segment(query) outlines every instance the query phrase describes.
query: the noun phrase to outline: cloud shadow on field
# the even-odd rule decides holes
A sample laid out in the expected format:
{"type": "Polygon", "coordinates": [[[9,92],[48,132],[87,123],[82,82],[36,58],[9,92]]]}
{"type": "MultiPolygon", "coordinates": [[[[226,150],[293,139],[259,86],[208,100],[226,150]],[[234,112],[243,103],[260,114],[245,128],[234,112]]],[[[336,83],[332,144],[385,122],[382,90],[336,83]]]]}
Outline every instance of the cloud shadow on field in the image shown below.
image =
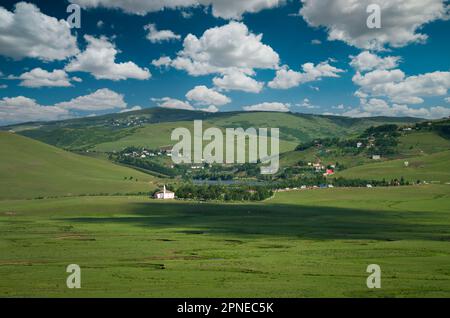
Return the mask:
{"type": "Polygon", "coordinates": [[[394,212],[328,207],[317,207],[293,205],[247,204],[239,205],[235,204],[189,203],[137,203],[129,210],[130,216],[110,217],[87,217],[65,218],[65,221],[97,224],[108,223],[121,223],[157,229],[168,229],[189,234],[202,235],[219,235],[248,236],[252,235],[267,236],[278,236],[317,240],[348,239],[399,240],[405,239],[450,240],[450,229],[448,219],[443,214],[428,212],[394,212]]]}

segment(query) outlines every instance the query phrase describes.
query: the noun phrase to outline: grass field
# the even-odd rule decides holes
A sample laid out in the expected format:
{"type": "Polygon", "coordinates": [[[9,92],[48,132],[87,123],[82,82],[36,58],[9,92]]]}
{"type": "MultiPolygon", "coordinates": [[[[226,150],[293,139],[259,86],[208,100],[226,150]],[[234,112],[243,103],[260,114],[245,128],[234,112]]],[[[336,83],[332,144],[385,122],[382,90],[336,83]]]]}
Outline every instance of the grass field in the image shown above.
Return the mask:
{"type": "Polygon", "coordinates": [[[138,128],[135,133],[115,141],[98,144],[94,149],[95,151],[104,152],[120,151],[130,146],[143,147],[150,149],[158,149],[162,146],[172,145],[176,142],[171,141],[171,134],[173,130],[179,127],[185,127],[192,131],[193,129],[193,122],[183,122],[160,123],[149,125],[142,128],[138,128]]]}
{"type": "MultiPolygon", "coordinates": [[[[178,121],[180,122],[173,122],[148,125],[142,128],[138,128],[134,134],[125,137],[112,142],[100,143],[92,150],[99,152],[107,152],[120,151],[128,147],[134,146],[137,147],[144,147],[148,149],[159,149],[161,146],[174,145],[179,141],[172,141],[171,138],[172,131],[178,128],[187,128],[191,133],[192,141],[194,137],[194,127],[193,122],[178,121]]],[[[297,146],[296,142],[284,140],[282,135],[279,141],[279,149],[281,153],[293,150],[297,146]]],[[[208,122],[203,122],[203,131],[214,126],[208,122]]],[[[260,137],[261,143],[271,144],[266,138],[260,137]]],[[[212,141],[203,141],[204,147],[212,141]]],[[[225,129],[221,129],[224,137],[226,134],[225,129]]],[[[248,142],[247,140],[246,153],[248,156],[248,142]]],[[[194,151],[193,144],[192,142],[192,151],[194,151]]],[[[224,144],[226,141],[225,136],[224,138],[224,144]]]]}
{"type": "Polygon", "coordinates": [[[394,178],[398,178],[403,177],[407,180],[414,182],[418,180],[430,182],[450,183],[450,171],[448,168],[448,164],[450,161],[450,151],[446,151],[437,153],[429,155],[424,155],[416,157],[404,159],[393,160],[377,163],[368,164],[359,166],[345,170],[336,175],[348,178],[375,179],[379,180],[383,179],[390,180],[394,178]],[[408,161],[408,166],[405,166],[405,161],[408,161]]]}
{"type": "Polygon", "coordinates": [[[435,133],[431,132],[412,132],[400,137],[398,149],[401,155],[408,156],[417,156],[427,154],[431,154],[448,150],[450,149],[450,140],[444,138],[435,133]]]}
{"type": "MultiPolygon", "coordinates": [[[[173,145],[177,143],[177,141],[172,141],[171,138],[172,131],[178,128],[187,128],[191,133],[192,138],[194,138],[194,134],[193,123],[191,122],[179,121],[181,122],[175,122],[163,123],[148,125],[142,128],[136,129],[135,133],[115,141],[98,144],[93,150],[101,152],[105,152],[120,151],[131,146],[145,147],[149,149],[158,149],[162,146],[173,145]]],[[[279,142],[280,148],[280,152],[292,151],[298,144],[294,141],[285,140],[282,135],[279,142]]],[[[203,122],[203,131],[214,126],[208,122],[203,122]]],[[[207,145],[210,141],[204,141],[202,144],[207,145]]],[[[223,134],[225,137],[225,129],[222,129],[223,134]]],[[[267,143],[267,139],[262,139],[262,141],[267,143]]]]}
{"type": "MultiPolygon", "coordinates": [[[[431,132],[405,134],[400,139],[399,156],[409,158],[368,164],[365,157],[332,157],[348,166],[352,163],[363,165],[340,172],[346,178],[387,179],[404,177],[408,180],[440,181],[440,185],[434,184],[405,187],[375,188],[343,188],[282,192],[263,202],[253,203],[188,202],[178,201],[159,202],[144,196],[126,196],[127,193],[148,192],[165,181],[107,161],[102,153],[92,153],[90,157],[74,154],[19,135],[3,132],[0,137],[0,297],[313,297],[450,297],[450,184],[450,175],[447,165],[450,160],[449,141],[431,132]],[[77,263],[82,268],[82,289],[74,290],[66,288],[66,266],[77,263]],[[368,264],[380,264],[382,271],[382,289],[370,291],[366,286],[368,264]]],[[[99,151],[110,151],[129,146],[145,146],[151,148],[170,143],[168,137],[173,128],[193,123],[181,121],[159,123],[117,132],[110,138],[105,127],[99,144],[99,134],[86,137],[69,134],[59,142],[82,146],[87,142],[99,151]]],[[[282,151],[290,151],[299,140],[310,138],[294,127],[296,122],[305,121],[305,127],[316,127],[314,134],[336,131],[335,123],[322,118],[282,114],[272,117],[256,113],[214,117],[206,125],[224,127],[273,126],[282,120],[285,137],[282,143],[282,151]]],[[[285,152],[281,158],[282,165],[293,165],[299,160],[313,160],[321,153],[310,152],[285,152]]],[[[345,121],[338,126],[352,126],[348,133],[356,132],[359,124],[345,121]]],[[[58,144],[60,137],[44,130],[58,144]]],[[[322,154],[323,161],[336,154],[322,154]]]]}
{"type": "Polygon", "coordinates": [[[34,200],[0,200],[0,296],[53,296],[80,297],[84,296],[191,297],[450,297],[450,185],[430,185],[413,187],[361,189],[331,189],[277,193],[275,197],[262,203],[240,204],[157,202],[144,197],[89,197],[34,200]],[[65,285],[67,264],[80,264],[82,272],[82,289],[69,291],[65,285]],[[373,263],[380,264],[382,271],[382,289],[369,291],[366,286],[366,266],[373,263]]]}
{"type": "Polygon", "coordinates": [[[107,161],[73,154],[28,138],[18,135],[4,132],[0,132],[0,188],[0,199],[16,199],[52,196],[67,196],[85,194],[107,194],[151,191],[156,188],[153,177],[135,170],[115,165],[107,161]]]}

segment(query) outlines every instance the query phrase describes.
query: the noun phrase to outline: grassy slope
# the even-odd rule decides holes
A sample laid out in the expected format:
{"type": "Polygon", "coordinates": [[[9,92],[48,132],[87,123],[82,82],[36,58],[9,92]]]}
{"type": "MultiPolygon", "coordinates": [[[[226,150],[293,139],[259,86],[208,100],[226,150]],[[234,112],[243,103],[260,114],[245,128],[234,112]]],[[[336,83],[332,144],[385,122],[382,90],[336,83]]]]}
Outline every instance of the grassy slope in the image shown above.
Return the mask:
{"type": "Polygon", "coordinates": [[[202,204],[171,202],[155,202],[142,197],[128,197],[71,198],[30,201],[3,201],[0,209],[0,296],[66,296],[211,297],[449,297],[450,251],[450,214],[448,208],[450,201],[449,186],[431,186],[379,189],[328,189],[313,191],[277,193],[275,198],[259,204],[202,204]],[[73,263],[80,264],[82,271],[82,289],[70,290],[65,287],[66,266],[73,263]],[[370,290],[366,288],[366,266],[375,263],[382,267],[382,290],[370,290]]]}
{"type": "MultiPolygon", "coordinates": [[[[379,124],[377,120],[369,119],[362,121],[338,121],[323,116],[303,115],[297,115],[286,113],[276,113],[257,112],[253,113],[240,113],[222,114],[216,117],[206,117],[204,120],[204,129],[209,127],[230,128],[236,128],[240,127],[245,128],[251,127],[262,128],[266,127],[273,128],[280,128],[280,152],[286,152],[291,151],[302,141],[310,140],[314,138],[334,136],[349,136],[370,126],[379,124]]],[[[151,148],[157,148],[163,145],[175,144],[170,140],[171,132],[176,128],[181,127],[188,128],[192,133],[193,121],[175,121],[169,122],[147,124],[144,128],[139,128],[129,135],[110,142],[100,143],[95,146],[94,150],[99,151],[119,151],[126,147],[133,146],[143,146],[151,148]]]]}
{"type": "Polygon", "coordinates": [[[155,181],[152,177],[134,170],[118,166],[106,161],[73,154],[25,137],[10,133],[0,132],[0,186],[2,190],[0,194],[0,199],[11,198],[32,198],[40,196],[58,196],[84,194],[115,193],[125,193],[145,191],[150,191],[155,185],[148,183],[155,181]],[[135,177],[132,181],[123,179],[131,176],[135,177]]]}
{"type": "Polygon", "coordinates": [[[326,165],[330,164],[334,164],[338,162],[346,167],[351,167],[366,164],[371,162],[371,159],[364,155],[355,156],[351,156],[346,154],[342,154],[334,149],[329,153],[323,150],[318,150],[315,148],[311,148],[304,151],[292,151],[284,153],[280,156],[280,163],[282,167],[286,167],[295,165],[301,160],[305,162],[315,162],[319,160],[326,165]]]}
{"type": "Polygon", "coordinates": [[[191,132],[193,126],[192,122],[178,122],[160,123],[148,125],[142,128],[138,128],[135,133],[117,140],[109,142],[97,144],[93,149],[94,151],[105,152],[120,151],[127,147],[133,146],[150,148],[151,149],[157,149],[162,146],[174,144],[171,140],[171,134],[173,130],[179,127],[187,127],[191,132]]]}
{"type": "Polygon", "coordinates": [[[431,154],[448,150],[450,150],[450,140],[444,138],[433,132],[412,132],[414,133],[409,133],[399,138],[399,144],[398,148],[401,155],[406,156],[417,156],[425,154],[431,154]]]}
{"type": "Polygon", "coordinates": [[[450,161],[450,151],[441,152],[412,158],[393,160],[359,166],[345,170],[336,175],[351,178],[374,179],[380,180],[384,178],[387,180],[394,178],[399,178],[403,176],[405,179],[413,182],[417,180],[421,180],[430,182],[437,181],[444,183],[450,182],[450,170],[447,168],[450,161]],[[405,161],[409,161],[409,166],[405,167],[405,161]]]}
{"type": "Polygon", "coordinates": [[[153,108],[124,114],[114,114],[90,118],[85,118],[47,123],[24,124],[1,128],[3,129],[11,129],[29,137],[66,149],[76,150],[88,148],[102,150],[115,150],[138,143],[142,145],[155,147],[170,144],[170,136],[171,128],[175,128],[197,119],[201,119],[209,124],[220,128],[241,127],[257,127],[280,128],[282,142],[281,147],[282,151],[292,150],[301,141],[305,141],[320,137],[347,136],[355,134],[373,125],[380,125],[386,123],[405,123],[418,122],[418,119],[404,118],[376,118],[356,119],[340,117],[284,113],[250,112],[236,112],[209,114],[210,113],[153,108]],[[117,120],[127,121],[133,118],[145,119],[146,123],[143,128],[118,128],[111,125],[112,121],[117,120]]]}
{"type": "Polygon", "coordinates": [[[449,212],[447,206],[450,200],[450,185],[421,185],[415,186],[392,188],[374,188],[370,189],[360,188],[347,188],[323,189],[312,191],[296,191],[277,193],[275,197],[267,202],[273,204],[287,204],[308,206],[350,208],[360,209],[370,211],[378,211],[397,212],[401,211],[418,212],[434,212],[447,214],[449,212]]]}
{"type": "MultiPolygon", "coordinates": [[[[177,141],[171,141],[171,134],[174,129],[179,128],[187,128],[191,133],[193,139],[193,122],[179,121],[181,122],[174,122],[162,123],[147,125],[145,127],[137,129],[136,132],[130,135],[112,142],[101,143],[95,146],[94,151],[105,152],[120,151],[127,147],[134,146],[144,147],[152,149],[157,149],[161,146],[170,145],[174,145],[177,141]]],[[[296,142],[289,141],[281,139],[280,142],[280,151],[283,152],[292,150],[297,146],[296,142]]],[[[209,122],[203,122],[203,131],[211,127],[223,127],[221,126],[214,126],[214,124],[209,122]]],[[[209,143],[208,141],[204,141],[205,145],[209,143]]],[[[225,137],[225,129],[222,130],[225,137]]]]}
{"type": "MultiPolygon", "coordinates": [[[[444,138],[433,132],[413,132],[415,131],[406,133],[399,138],[399,144],[397,148],[398,153],[394,155],[389,159],[400,159],[414,157],[441,152],[448,150],[450,150],[450,140],[444,138]]],[[[282,166],[291,166],[295,164],[300,160],[309,162],[319,159],[326,164],[333,164],[337,161],[347,167],[359,166],[374,163],[365,153],[357,156],[342,154],[337,147],[332,147],[328,149],[319,149],[313,148],[303,151],[292,151],[282,154],[280,161],[282,166]],[[332,150],[328,153],[324,150],[332,150]]],[[[383,160],[387,160],[385,157],[383,160]]]]}
{"type": "Polygon", "coordinates": [[[259,127],[280,128],[280,138],[297,144],[302,140],[309,140],[318,136],[334,135],[343,131],[342,127],[327,119],[327,118],[316,116],[297,116],[292,114],[282,113],[245,113],[217,119],[212,121],[215,125],[222,127],[259,127]]]}

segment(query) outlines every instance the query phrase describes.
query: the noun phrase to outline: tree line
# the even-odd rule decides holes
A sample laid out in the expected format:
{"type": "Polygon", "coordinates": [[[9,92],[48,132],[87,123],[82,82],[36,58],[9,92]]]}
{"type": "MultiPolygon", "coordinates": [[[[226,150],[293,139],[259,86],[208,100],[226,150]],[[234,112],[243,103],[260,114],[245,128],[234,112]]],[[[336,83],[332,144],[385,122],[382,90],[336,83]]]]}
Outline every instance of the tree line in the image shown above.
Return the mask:
{"type": "Polygon", "coordinates": [[[217,200],[220,201],[261,201],[271,197],[273,195],[273,191],[269,187],[263,186],[256,186],[252,187],[239,185],[240,186],[206,185],[183,184],[174,191],[177,198],[184,199],[207,201],[217,200]]]}

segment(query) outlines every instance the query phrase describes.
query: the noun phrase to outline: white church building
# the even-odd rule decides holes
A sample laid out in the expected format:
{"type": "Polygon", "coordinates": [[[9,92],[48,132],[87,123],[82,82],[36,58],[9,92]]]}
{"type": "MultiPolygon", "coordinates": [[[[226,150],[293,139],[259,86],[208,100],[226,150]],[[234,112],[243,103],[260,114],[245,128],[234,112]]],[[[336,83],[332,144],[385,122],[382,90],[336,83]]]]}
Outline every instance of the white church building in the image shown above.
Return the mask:
{"type": "Polygon", "coordinates": [[[155,199],[163,199],[161,200],[170,199],[174,199],[175,197],[175,193],[166,189],[166,187],[164,184],[163,191],[156,192],[154,196],[155,199]]]}

